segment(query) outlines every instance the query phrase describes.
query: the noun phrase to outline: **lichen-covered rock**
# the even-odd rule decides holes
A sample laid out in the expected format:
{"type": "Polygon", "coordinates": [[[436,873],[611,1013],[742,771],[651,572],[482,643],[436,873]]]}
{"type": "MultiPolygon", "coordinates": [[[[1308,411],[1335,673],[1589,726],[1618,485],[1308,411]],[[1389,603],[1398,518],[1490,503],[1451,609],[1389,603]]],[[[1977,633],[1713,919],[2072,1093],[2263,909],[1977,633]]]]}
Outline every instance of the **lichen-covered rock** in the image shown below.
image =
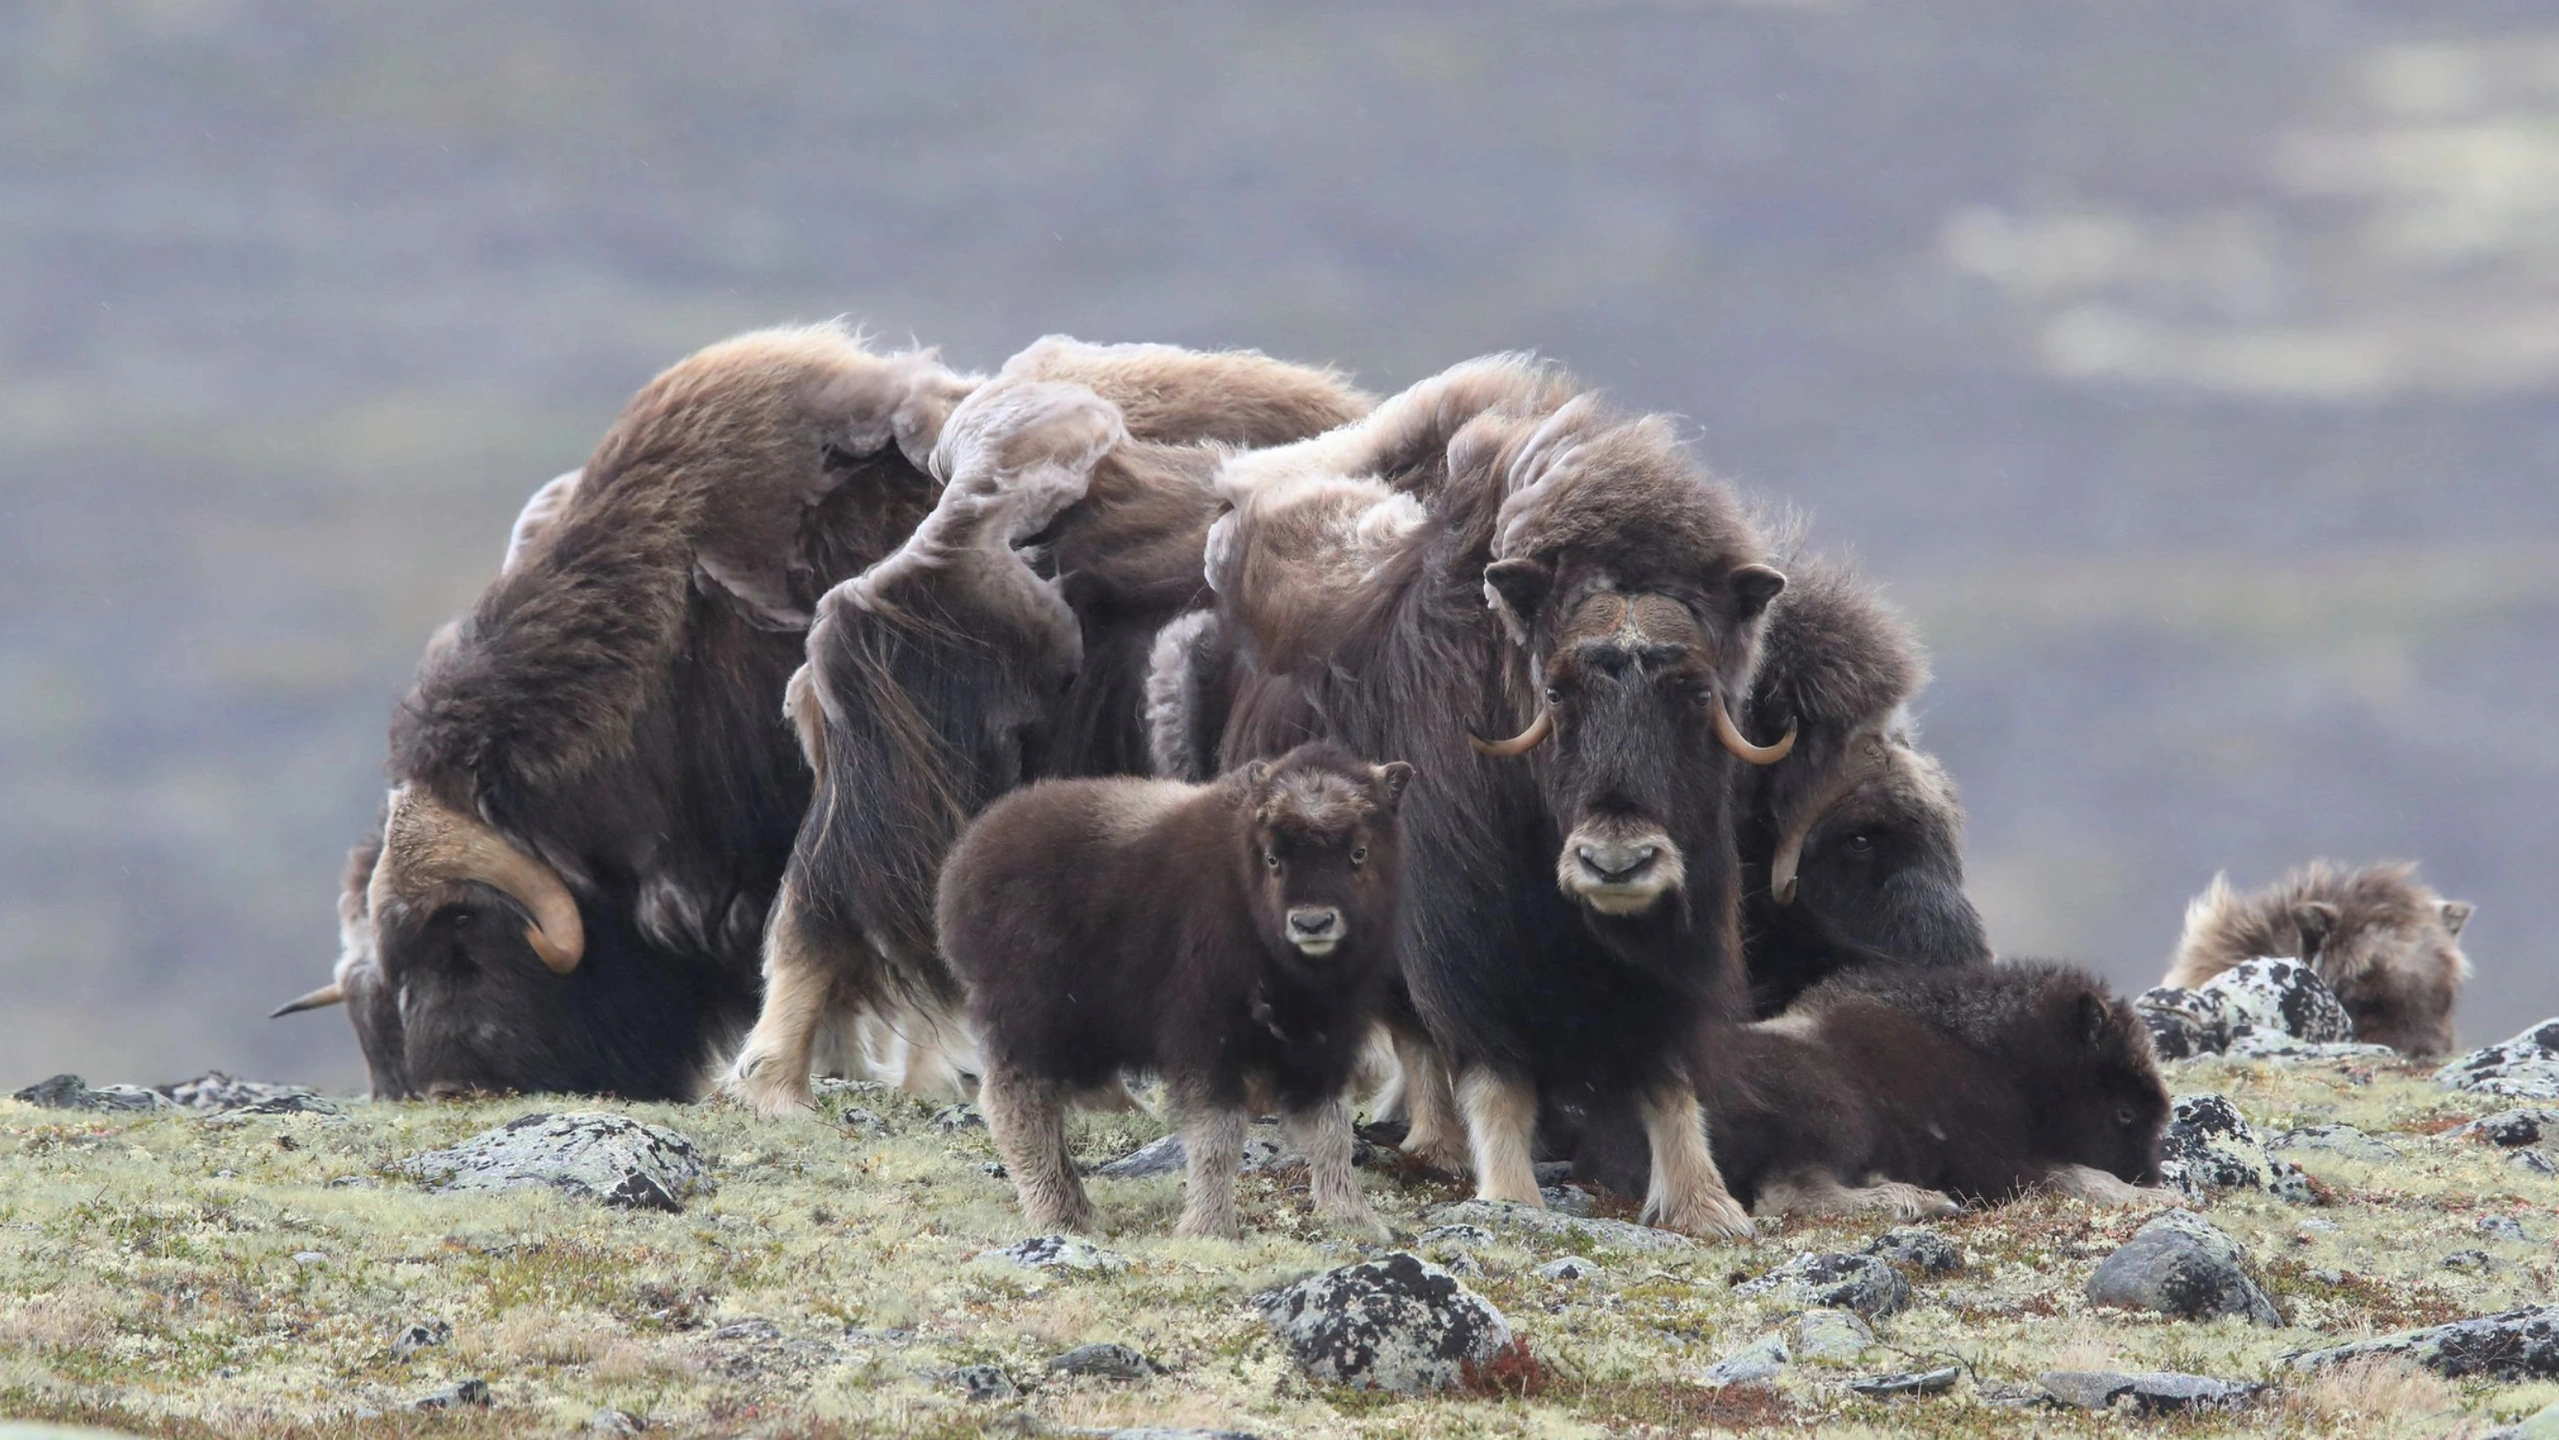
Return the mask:
{"type": "Polygon", "coordinates": [[[1933,1231],[1917,1227],[1896,1227],[1863,1246],[1862,1253],[1878,1257],[1928,1276],[1952,1275],[1962,1270],[1965,1262],[1962,1251],[1950,1241],[1933,1231]]]}
{"type": "Polygon", "coordinates": [[[1756,1339],[1726,1355],[1700,1373],[1700,1382],[1713,1387],[1765,1384],[1777,1378],[1793,1360],[1792,1350],[1783,1332],[1772,1332],[1756,1339]]]}
{"type": "Polygon", "coordinates": [[[450,1340],[452,1332],[450,1323],[439,1318],[413,1322],[403,1326],[395,1335],[391,1347],[394,1360],[405,1361],[422,1350],[443,1345],[450,1340]]]}
{"type": "Polygon", "coordinates": [[[2503,1382],[2559,1379],[2559,1303],[2453,1322],[2318,1350],[2297,1353],[2289,1359],[2297,1368],[2321,1368],[2376,1356],[2405,1358],[2451,1378],[2478,1375],[2503,1382]]]}
{"type": "Polygon", "coordinates": [[[1908,1280],[1889,1262],[1869,1255],[1803,1253],[1774,1270],[1736,1287],[1736,1293],[1751,1296],[1772,1296],[1792,1304],[1850,1310],[1870,1319],[1888,1316],[1909,1305],[1912,1293],[1908,1280]]]}
{"type": "Polygon", "coordinates": [[[1510,1202],[1472,1199],[1435,1207],[1426,1217],[1434,1226],[1469,1225],[1495,1231],[1507,1230],[1551,1237],[1580,1237],[1606,1247],[1649,1252],[1685,1249],[1695,1244],[1689,1237],[1676,1232],[1610,1219],[1561,1213],[1553,1209],[1541,1210],[1510,1202]]]}
{"type": "Polygon", "coordinates": [[[468,1378],[424,1395],[414,1402],[411,1408],[418,1411],[435,1411],[464,1408],[485,1408],[492,1404],[492,1393],[484,1379],[468,1378]]]}
{"type": "Polygon", "coordinates": [[[2441,1067],[2435,1074],[2439,1082],[2451,1088],[2521,1099],[2559,1100],[2559,1016],[2543,1021],[2508,1040],[2476,1050],[2441,1067]]]}
{"type": "Polygon", "coordinates": [[[1915,1394],[1936,1394],[1951,1390],[1963,1374],[1960,1367],[1950,1366],[1921,1372],[1902,1372],[1886,1375],[1864,1377],[1850,1382],[1848,1388],[1852,1393],[1873,1397],[1885,1397],[1915,1394]]]}
{"type": "MultiPolygon", "coordinates": [[[[299,1098],[319,1099],[318,1093],[302,1086],[241,1080],[217,1069],[195,1078],[153,1088],[180,1107],[211,1113],[219,1113],[269,1102],[299,1098]]],[[[342,1113],[342,1108],[331,1104],[330,1110],[342,1113]]]]}
{"type": "Polygon", "coordinates": [[[1015,1398],[1020,1392],[1011,1379],[1000,1367],[990,1364],[974,1364],[956,1368],[947,1374],[948,1382],[973,1402],[988,1402],[1015,1398]]]}
{"type": "Polygon", "coordinates": [[[2155,1051],[2162,1060],[2179,1060],[2225,1052],[2232,1038],[2232,1024],[2222,995],[2214,991],[2162,985],[2146,991],[2134,999],[2135,1009],[2151,1032],[2155,1051]]]}
{"type": "Polygon", "coordinates": [[[703,1185],[708,1166],[698,1149],[679,1133],[608,1112],[531,1113],[442,1151],[427,1152],[400,1162],[398,1167],[448,1192],[546,1187],[613,1206],[677,1211],[703,1185]]]}
{"type": "Polygon", "coordinates": [[[2214,976],[2200,988],[2219,994],[2231,1023],[2234,1042],[2247,1029],[2313,1043],[2347,1042],[2353,1039],[2352,1021],[2339,998],[2313,968],[2294,959],[2257,957],[2214,976]]]}
{"type": "Polygon", "coordinates": [[[2350,1125],[2330,1123],[2309,1126],[2283,1133],[2267,1145],[2269,1150],[2313,1150],[2369,1163],[2387,1163],[2403,1158],[2397,1148],[2350,1125]]]}
{"type": "Polygon", "coordinates": [[[2451,1132],[2454,1138],[2470,1139],[2509,1149],[2535,1145],[2559,1138],[2559,1111],[2534,1107],[2502,1111],[2481,1117],[2451,1132]]]}
{"type": "Polygon", "coordinates": [[[1788,1339],[1795,1359],[1819,1364],[1852,1365],[1863,1359],[1877,1342],[1873,1330],[1859,1314],[1851,1309],[1816,1307],[1793,1318],[1788,1327],[1788,1339]]]}
{"type": "Polygon", "coordinates": [[[1335,1269],[1255,1297],[1254,1304],[1305,1370],[1319,1379],[1358,1388],[1418,1394],[1448,1389],[1464,1381],[1468,1367],[1487,1364],[1512,1344],[1512,1330],[1499,1311],[1444,1270],[1405,1252],[1379,1260],[1335,1269]]]}
{"type": "Polygon", "coordinates": [[[2253,1403],[2272,1388],[2263,1383],[2226,1380],[2175,1372],[2112,1372],[2054,1371],[2037,1377],[2045,1392],[2056,1406],[2089,1410],[2104,1410],[2122,1404],[2141,1414],[2235,1407],[2253,1403]]]}
{"type": "Polygon", "coordinates": [[[1125,1256],[1101,1248],[1076,1235],[1052,1234],[1029,1238],[1011,1245],[981,1252],[974,1258],[978,1261],[1010,1265],[1029,1270],[1060,1270],[1096,1273],[1124,1271],[1130,1264],[1125,1256]]]}
{"type": "MultiPolygon", "coordinates": [[[[1101,1178],[1124,1179],[1183,1174],[1186,1167],[1186,1154],[1180,1135],[1170,1133],[1094,1169],[1091,1174],[1101,1178]]],[[[1305,1164],[1304,1158],[1286,1149],[1275,1136],[1277,1126],[1256,1126],[1246,1133],[1238,1173],[1255,1173],[1305,1164]]]]}
{"type": "Polygon", "coordinates": [[[46,1108],[106,1112],[153,1112],[176,1108],[173,1102],[157,1092],[137,1086],[118,1084],[91,1088],[78,1074],[58,1074],[14,1093],[15,1100],[46,1108]]]}
{"type": "Polygon", "coordinates": [[[2176,1096],[2162,1140],[2162,1173],[2166,1184],[2200,1203],[2216,1192],[2234,1189],[2263,1189],[2294,1203],[2316,1204],[2316,1196],[2298,1167],[2269,1153],[2247,1121],[2225,1097],[2211,1092],[2176,1096]]]}
{"type": "Polygon", "coordinates": [[[1164,1368],[1142,1353],[1128,1346],[1107,1342],[1080,1346],[1051,1359],[1045,1367],[1048,1373],[1116,1380],[1141,1380],[1165,1373],[1164,1368]]]}
{"type": "Polygon", "coordinates": [[[2247,1030],[2234,1037],[2226,1052],[2231,1059],[2287,1063],[2333,1061],[2383,1062],[2395,1059],[2398,1053],[2389,1046],[2348,1041],[2332,1042],[2311,1042],[2259,1030],[2247,1030]]]}
{"type": "Polygon", "coordinates": [[[2206,1221],[2187,1212],[2171,1210],[2144,1225],[2133,1238],[2102,1261],[2087,1283],[2086,1294],[2093,1303],[2151,1310],[2182,1319],[2207,1319],[2226,1314],[2243,1316],[2255,1323],[2279,1327],[2284,1321],[2271,1300],[2245,1270],[2245,1252],[2236,1241],[2206,1221]]]}
{"type": "Polygon", "coordinates": [[[249,1099],[240,1104],[207,1116],[203,1123],[217,1127],[237,1125],[263,1118],[294,1116],[316,1116],[334,1120],[346,1120],[347,1112],[343,1106],[313,1092],[302,1091],[275,1094],[249,1099]]]}
{"type": "Polygon", "coordinates": [[[1535,1272],[1541,1278],[1552,1282],[1576,1283],[1588,1280],[1597,1273],[1597,1268],[1588,1261],[1579,1257],[1567,1256],[1537,1266],[1535,1272]]]}

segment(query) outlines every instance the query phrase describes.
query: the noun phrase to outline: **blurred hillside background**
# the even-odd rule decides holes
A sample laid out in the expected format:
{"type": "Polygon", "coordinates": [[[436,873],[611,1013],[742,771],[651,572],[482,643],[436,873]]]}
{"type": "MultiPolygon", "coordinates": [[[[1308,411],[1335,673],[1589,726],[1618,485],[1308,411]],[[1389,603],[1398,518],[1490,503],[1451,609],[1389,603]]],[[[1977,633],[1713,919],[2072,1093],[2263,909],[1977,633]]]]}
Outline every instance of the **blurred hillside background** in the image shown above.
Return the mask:
{"type": "Polygon", "coordinates": [[[386,716],[428,631],[487,583],[522,498],[582,458],[635,386],[686,351],[745,326],[844,313],[985,368],[1042,332],[1236,346],[1341,364],[1386,391],[1481,350],[1534,346],[1642,406],[1679,411],[1711,463],[1752,490],[1808,506],[1824,546],[1853,548],[1922,624],[1938,664],[1924,729],[1966,791],[1974,881],[2001,949],[2084,957],[2133,988],[2157,976],[2188,898],[2220,867],[2253,884],[2311,856],[2420,858],[2437,885],[2478,902],[2465,1039],[2502,1039],[2559,997],[2559,10],[2478,0],[1832,3],[1091,6],[592,3],[383,6],[40,0],[0,7],[0,1000],[13,1086],[60,1069],[148,1083],[211,1066],[360,1088],[357,1047],[338,1012],[269,1024],[262,1012],[328,974],[339,862],[377,803],[386,716]]]}

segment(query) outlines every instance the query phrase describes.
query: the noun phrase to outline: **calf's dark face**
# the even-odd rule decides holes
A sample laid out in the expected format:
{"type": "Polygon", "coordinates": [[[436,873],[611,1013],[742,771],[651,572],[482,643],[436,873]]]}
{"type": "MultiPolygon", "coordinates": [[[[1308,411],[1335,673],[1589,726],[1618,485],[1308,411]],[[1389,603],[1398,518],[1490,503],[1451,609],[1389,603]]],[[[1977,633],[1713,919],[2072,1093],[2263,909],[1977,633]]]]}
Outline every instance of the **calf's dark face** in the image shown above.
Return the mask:
{"type": "Polygon", "coordinates": [[[2072,1039],[2059,1056],[2056,1073],[2038,1077],[2046,1106],[2042,1139],[2047,1154],[2103,1170],[2136,1185],[2160,1183],[2161,1138],[2171,1111],[2170,1097],[2153,1060],[2144,1028],[2130,1010],[2091,990],[2063,1000],[2063,1014],[2044,1028],[2072,1039]]]}
{"type": "Polygon", "coordinates": [[[1258,926],[1272,940],[1272,952],[1318,971],[1349,947],[1372,958],[1382,955],[1393,924],[1391,911],[1400,877],[1399,808],[1413,769],[1400,761],[1375,768],[1363,777],[1281,765],[1257,765],[1251,776],[1245,863],[1258,926]]]}

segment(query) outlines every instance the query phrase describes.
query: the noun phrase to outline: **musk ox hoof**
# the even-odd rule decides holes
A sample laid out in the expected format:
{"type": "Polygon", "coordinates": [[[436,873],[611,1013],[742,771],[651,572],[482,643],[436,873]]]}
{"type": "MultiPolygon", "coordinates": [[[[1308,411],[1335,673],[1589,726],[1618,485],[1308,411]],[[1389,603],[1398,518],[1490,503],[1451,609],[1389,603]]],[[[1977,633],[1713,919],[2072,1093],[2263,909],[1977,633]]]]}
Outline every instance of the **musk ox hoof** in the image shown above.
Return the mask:
{"type": "Polygon", "coordinates": [[[1472,1163],[1468,1145],[1462,1136],[1432,1136],[1414,1135],[1407,1137],[1400,1148],[1404,1154],[1434,1169],[1451,1175],[1464,1176],[1471,1173],[1472,1163]]]}
{"type": "Polygon", "coordinates": [[[1175,1234],[1180,1238],[1238,1241],[1242,1238],[1240,1223],[1234,1216],[1204,1218],[1185,1215],[1177,1224],[1175,1234]]]}
{"type": "Polygon", "coordinates": [[[1747,1210],[1728,1194],[1717,1193],[1697,1196],[1658,1206],[1648,1206],[1642,1218],[1647,1225],[1705,1238],[1743,1239],[1755,1235],[1755,1226],[1747,1210]]]}
{"type": "Polygon", "coordinates": [[[1328,1228],[1348,1238],[1383,1243],[1393,1240],[1392,1231],[1375,1211],[1363,1205],[1356,1211],[1345,1210],[1319,1214],[1319,1218],[1328,1228]]]}
{"type": "Polygon", "coordinates": [[[776,1066],[758,1065],[754,1056],[744,1057],[719,1085],[715,1098],[745,1107],[768,1121],[816,1114],[816,1102],[804,1075],[794,1087],[776,1066]]]}

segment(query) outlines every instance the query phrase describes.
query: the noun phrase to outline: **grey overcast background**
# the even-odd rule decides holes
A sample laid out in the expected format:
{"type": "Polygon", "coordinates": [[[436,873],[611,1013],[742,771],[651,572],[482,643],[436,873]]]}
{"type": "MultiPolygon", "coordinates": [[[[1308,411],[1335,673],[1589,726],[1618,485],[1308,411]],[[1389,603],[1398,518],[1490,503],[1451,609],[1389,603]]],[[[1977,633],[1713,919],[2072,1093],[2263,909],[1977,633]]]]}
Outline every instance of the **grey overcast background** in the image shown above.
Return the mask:
{"type": "Polygon", "coordinates": [[[1965,788],[1974,886],[2003,951],[2078,956],[2132,987],[2156,977],[2189,897],[2219,868],[2254,884],[2312,856],[2417,858],[2446,891],[2479,902],[2464,1039],[2500,1039],[2559,1004],[2559,15],[2541,2],[2051,4],[2032,0],[1357,5],[309,4],[39,0],[0,7],[0,1002],[10,1089],[56,1070],[151,1083],[218,1067],[354,1089],[364,1074],[342,1016],[260,1017],[328,973],[339,860],[378,800],[385,720],[426,634],[486,584],[523,496],[584,456],[631,390],[682,353],[744,327],[841,313],[984,367],[1044,332],[1262,349],[1342,365],[1387,390],[1485,349],[1535,347],[1638,405],[1679,412],[1708,461],[1752,491],[1800,503],[1919,619],[1937,660],[1924,731],[1965,788]]]}

